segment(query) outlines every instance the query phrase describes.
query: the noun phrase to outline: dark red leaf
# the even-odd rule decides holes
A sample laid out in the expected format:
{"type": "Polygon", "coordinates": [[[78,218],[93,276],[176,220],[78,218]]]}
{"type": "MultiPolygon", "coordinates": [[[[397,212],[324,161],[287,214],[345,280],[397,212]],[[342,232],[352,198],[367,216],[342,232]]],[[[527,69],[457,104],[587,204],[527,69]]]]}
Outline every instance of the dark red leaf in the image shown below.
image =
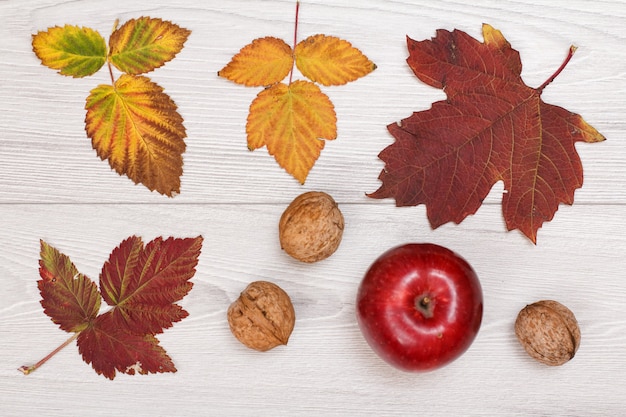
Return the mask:
{"type": "Polygon", "coordinates": [[[375,198],[394,197],[398,206],[426,204],[428,217],[433,229],[448,222],[460,223],[465,217],[476,212],[496,181],[504,181],[503,213],[508,229],[519,229],[535,243],[537,231],[545,221],[551,220],[561,203],[572,204],[575,190],[583,185],[582,166],[574,145],[578,142],[598,142],[604,140],[603,136],[578,115],[556,106],[544,103],[541,98],[543,88],[555,78],[567,62],[538,89],[525,86],[521,78],[522,67],[518,52],[513,49],[500,32],[488,25],[483,25],[484,44],[461,31],[438,30],[435,38],[418,42],[408,38],[409,57],[407,61],[418,78],[427,84],[445,90],[447,100],[434,103],[429,110],[417,112],[408,118],[387,127],[396,140],[378,155],[387,164],[380,175],[382,186],[369,196],[375,198]]]}
{"type": "Polygon", "coordinates": [[[96,372],[110,379],[115,377],[116,371],[132,375],[136,373],[143,374],[153,373],[176,372],[176,369],[171,359],[160,345],[157,339],[152,334],[133,334],[128,329],[119,326],[117,320],[113,319],[112,311],[99,316],[92,325],[79,334],[77,342],[79,351],[85,362],[90,363],[96,372]]]}
{"type": "Polygon", "coordinates": [[[101,301],[96,284],[87,277],[79,273],[75,266],[67,256],[45,242],[41,240],[40,265],[39,273],[42,279],[37,282],[42,298],[41,303],[45,313],[63,330],[69,332],[78,332],[84,329],[97,316],[101,301]]]}
{"type": "Polygon", "coordinates": [[[134,236],[123,241],[121,245],[113,251],[108,261],[104,264],[100,278],[101,291],[106,302],[115,307],[113,315],[118,324],[125,327],[135,334],[157,334],[187,316],[187,312],[175,303],[183,298],[191,289],[193,284],[189,281],[194,275],[202,242],[202,237],[182,239],[170,238],[166,240],[157,237],[144,248],[142,240],[138,237],[134,236]]]}
{"type": "Polygon", "coordinates": [[[101,294],[112,309],[99,315],[101,296],[95,283],[79,272],[69,258],[42,241],[41,246],[40,273],[41,279],[38,283],[42,298],[41,303],[46,314],[64,330],[76,334],[36,364],[18,368],[26,374],[33,372],[61,349],[76,339],[80,353],[85,361],[92,364],[97,373],[113,379],[117,371],[128,374],[145,374],[177,371],[171,360],[154,336],[187,316],[188,312],[175,303],[183,298],[192,288],[190,280],[194,275],[202,243],[202,237],[184,239],[170,238],[156,238],[145,247],[139,237],[132,236],[121,243],[112,253],[103,268],[100,279],[101,294]]]}

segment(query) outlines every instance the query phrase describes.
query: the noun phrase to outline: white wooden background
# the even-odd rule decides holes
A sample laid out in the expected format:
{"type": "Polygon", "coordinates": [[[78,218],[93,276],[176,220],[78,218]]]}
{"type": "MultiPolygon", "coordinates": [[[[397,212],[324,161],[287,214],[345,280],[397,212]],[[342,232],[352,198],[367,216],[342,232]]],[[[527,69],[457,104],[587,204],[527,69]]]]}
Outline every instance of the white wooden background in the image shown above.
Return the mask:
{"type": "Polygon", "coordinates": [[[244,128],[249,104],[259,90],[235,85],[215,75],[236,51],[255,38],[272,34],[292,43],[294,0],[208,0],[204,2],[179,0],[0,0],[0,416],[186,416],[425,415],[614,416],[626,414],[626,166],[626,1],[567,0],[464,1],[303,0],[300,11],[300,38],[320,32],[349,40],[379,66],[375,72],[346,86],[322,88],[336,105],[339,139],[328,144],[303,187],[282,170],[265,150],[247,151],[244,128]],[[540,230],[536,247],[518,232],[505,232],[499,204],[502,186],[497,184],[479,212],[462,223],[430,231],[423,207],[396,208],[392,200],[371,200],[364,196],[379,187],[378,175],[383,166],[376,154],[393,141],[385,127],[444,97],[442,92],[421,84],[406,66],[405,38],[430,39],[438,28],[460,29],[480,39],[483,21],[499,28],[521,55],[524,65],[523,77],[530,86],[538,86],[560,65],[571,43],[579,48],[569,66],[544,93],[544,100],[576,112],[608,138],[603,144],[577,144],[585,171],[585,183],[572,206],[561,206],[554,220],[540,230]],[[37,287],[40,238],[70,256],[79,269],[95,280],[111,250],[132,233],[149,240],[157,236],[205,236],[192,292],[181,303],[191,314],[159,338],[179,369],[174,375],[120,376],[110,382],[81,361],[75,344],[68,347],[35,373],[25,377],[16,368],[38,360],[68,337],[42,312],[37,287]],[[113,173],[106,162],[99,161],[84,131],[84,102],[92,87],[110,80],[106,70],[84,79],[65,78],[41,65],[31,50],[31,35],[54,25],[72,24],[92,27],[108,38],[115,19],[123,21],[144,15],[167,19],[193,31],[183,50],[174,60],[149,75],[177,102],[188,132],[181,195],[168,199],[113,173]],[[356,287],[370,263],[387,248],[413,240],[442,244],[462,254],[476,268],[483,285],[486,306],[481,332],[467,353],[447,368],[428,374],[408,374],[390,368],[373,354],[359,333],[354,314],[356,287]],[[325,190],[338,201],[346,219],[345,239],[334,256],[315,265],[299,264],[280,251],[277,235],[278,218],[291,199],[307,190],[325,190]],[[231,336],[225,317],[226,309],[248,282],[259,279],[275,281],[292,296],[298,319],[289,345],[263,354],[248,350],[231,336]],[[546,298],[557,299],[575,311],[583,333],[578,355],[563,367],[549,368],[531,360],[516,342],[512,326],[517,313],[527,303],[546,298]]]}

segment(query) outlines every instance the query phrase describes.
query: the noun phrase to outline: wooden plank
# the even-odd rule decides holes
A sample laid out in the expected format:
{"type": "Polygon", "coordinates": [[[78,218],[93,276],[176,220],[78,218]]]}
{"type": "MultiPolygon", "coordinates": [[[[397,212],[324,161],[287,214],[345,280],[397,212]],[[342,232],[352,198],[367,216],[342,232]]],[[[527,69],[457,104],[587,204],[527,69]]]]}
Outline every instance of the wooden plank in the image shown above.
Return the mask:
{"type": "Polygon", "coordinates": [[[581,409],[592,415],[616,415],[625,407],[623,379],[614,377],[625,371],[626,295],[623,290],[625,231],[622,206],[572,207],[541,231],[537,247],[515,232],[505,233],[496,206],[491,206],[459,226],[450,225],[430,232],[422,213],[387,206],[352,204],[341,205],[347,223],[343,242],[335,255],[318,264],[302,264],[281,253],[277,239],[277,222],[283,208],[278,205],[93,205],[2,205],[0,209],[5,226],[0,232],[0,263],[3,267],[0,326],[5,367],[0,370],[0,391],[9,395],[3,406],[5,415],[58,415],[55,410],[70,410],[78,415],[198,414],[205,411],[221,415],[285,414],[294,415],[360,413],[366,415],[401,415],[426,408],[431,414],[498,415],[576,415],[581,409]],[[42,312],[36,287],[39,239],[43,239],[71,257],[80,271],[95,279],[113,247],[130,234],[138,234],[147,241],[159,235],[184,237],[202,234],[205,240],[192,292],[181,302],[191,315],[159,337],[180,371],[176,374],[138,377],[118,376],[112,384],[96,374],[81,359],[72,345],[35,373],[25,378],[15,368],[38,359],[67,338],[42,312]],[[472,263],[481,278],[485,297],[485,315],[480,335],[467,353],[455,363],[435,373],[421,375],[398,372],[383,364],[369,349],[357,329],[353,306],[357,285],[371,262],[384,250],[407,241],[429,241],[451,247],[472,263]],[[298,319],[289,346],[261,354],[244,348],[230,335],[224,312],[247,283],[260,278],[278,283],[292,296],[298,319]],[[525,304],[545,298],[558,299],[576,313],[583,333],[581,348],[573,361],[560,368],[548,368],[532,361],[516,342],[512,327],[516,314],[525,304]]]}
{"type": "Polygon", "coordinates": [[[115,2],[27,0],[0,2],[0,219],[0,344],[3,356],[0,383],[3,416],[272,415],[511,415],[621,415],[626,407],[624,374],[626,370],[626,296],[623,281],[626,264],[626,149],[620,139],[626,135],[624,3],[620,1],[458,1],[313,0],[300,2],[300,38],[320,32],[346,38],[379,65],[371,75],[345,86],[323,88],[337,107],[339,138],[328,144],[303,187],[281,169],[264,149],[249,152],[244,138],[248,106],[259,90],[238,86],[217,77],[217,73],[239,49],[256,37],[271,35],[292,41],[295,2],[280,0],[207,1],[195,4],[183,0],[115,2]],[[576,205],[560,207],[553,221],[542,227],[536,247],[517,232],[505,232],[500,205],[503,184],[496,185],[477,214],[458,225],[446,225],[434,231],[427,224],[424,207],[396,208],[391,200],[377,201],[364,196],[379,187],[378,175],[383,166],[376,154],[393,142],[385,127],[444,98],[443,92],[421,85],[406,65],[405,37],[430,39],[438,28],[460,29],[479,39],[483,22],[498,27],[522,56],[524,81],[538,87],[560,64],[571,43],[580,47],[567,68],[543,94],[544,100],[578,113],[608,138],[603,144],[577,145],[585,171],[585,186],[576,193],[576,205]],[[192,292],[181,302],[191,315],[159,337],[178,368],[176,375],[118,376],[113,383],[94,373],[71,345],[33,375],[23,376],[16,368],[39,359],[67,338],[42,312],[37,287],[40,238],[70,256],[80,271],[95,279],[112,249],[132,233],[149,240],[157,236],[205,236],[192,292]],[[116,19],[122,21],[144,15],[165,18],[193,31],[184,49],[175,59],[149,75],[177,102],[188,132],[182,193],[170,200],[113,173],[96,155],[84,131],[84,102],[91,89],[110,80],[107,70],[83,79],[65,78],[42,66],[31,50],[31,35],[50,26],[68,24],[92,27],[107,38],[116,19]],[[372,353],[359,332],[354,315],[356,288],[371,262],[386,249],[410,241],[430,241],[460,252],[478,271],[486,298],[483,326],[472,348],[452,365],[430,374],[406,374],[388,367],[372,353]],[[311,266],[291,259],[279,249],[277,230],[279,216],[293,197],[307,190],[327,190],[339,203],[347,221],[343,242],[333,257],[311,266]],[[248,282],[258,279],[270,280],[282,286],[293,298],[298,320],[289,345],[263,354],[248,350],[231,336],[225,317],[226,309],[248,282]],[[532,361],[517,343],[512,327],[517,312],[527,303],[547,298],[559,300],[575,311],[583,333],[580,350],[572,362],[556,369],[532,361]]]}
{"type": "Polygon", "coordinates": [[[626,203],[625,149],[619,138],[626,136],[625,107],[621,77],[626,71],[626,51],[622,48],[624,9],[620,2],[606,2],[604,7],[589,7],[590,2],[558,2],[559,6],[509,2],[478,2],[474,5],[460,6],[454,2],[404,4],[370,0],[358,3],[302,2],[300,37],[320,32],[347,38],[379,65],[375,72],[346,86],[323,88],[335,105],[338,116],[339,139],[328,143],[304,187],[280,168],[264,148],[250,153],[246,148],[245,123],[249,104],[260,89],[242,87],[217,77],[217,73],[239,49],[256,37],[271,35],[291,40],[293,28],[293,5],[287,2],[207,2],[191,8],[182,0],[169,1],[164,9],[147,2],[118,3],[115,8],[104,3],[47,1],[1,2],[0,11],[7,23],[0,28],[0,53],[10,59],[0,69],[3,88],[0,160],[0,202],[162,202],[168,199],[117,175],[97,157],[84,130],[84,102],[91,89],[110,80],[106,70],[84,79],[65,78],[42,66],[31,51],[30,35],[51,26],[69,23],[93,27],[107,37],[116,18],[123,20],[145,14],[160,15],[194,31],[180,55],[150,75],[175,100],[184,119],[188,134],[181,194],[171,202],[287,202],[303,189],[325,189],[342,202],[362,202],[364,193],[376,190],[380,184],[377,178],[383,166],[376,154],[394,141],[385,128],[416,111],[428,109],[433,101],[442,100],[444,93],[421,84],[406,65],[405,35],[422,40],[434,36],[436,28],[459,28],[480,39],[481,24],[485,21],[499,28],[521,54],[524,65],[524,78],[529,85],[538,86],[558,67],[571,43],[580,47],[566,71],[544,93],[545,100],[579,113],[608,138],[606,143],[577,145],[585,170],[585,187],[576,194],[580,202],[626,203]]]}

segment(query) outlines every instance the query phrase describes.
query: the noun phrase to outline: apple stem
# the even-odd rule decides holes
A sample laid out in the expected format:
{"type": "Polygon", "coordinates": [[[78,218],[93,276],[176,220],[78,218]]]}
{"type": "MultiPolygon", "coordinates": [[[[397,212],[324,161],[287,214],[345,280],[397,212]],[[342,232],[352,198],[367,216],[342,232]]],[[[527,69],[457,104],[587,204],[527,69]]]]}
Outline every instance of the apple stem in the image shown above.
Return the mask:
{"type": "Polygon", "coordinates": [[[22,366],[17,369],[25,374],[23,375],[28,375],[36,370],[50,359],[56,354],[76,339],[81,332],[75,332],[72,336],[34,365],[26,365],[22,366]]]}
{"type": "Polygon", "coordinates": [[[294,56],[293,55],[293,60],[291,69],[289,77],[289,85],[291,85],[292,81],[295,63],[295,50],[297,43],[298,22],[299,20],[299,10],[300,2],[296,0],[295,19],[294,30],[293,47],[292,51],[294,56]]]}
{"type": "Polygon", "coordinates": [[[416,309],[426,318],[433,318],[433,311],[432,300],[429,295],[425,295],[417,298],[415,304],[416,309]]]}
{"type": "Polygon", "coordinates": [[[562,72],[569,62],[577,49],[577,46],[571,45],[568,53],[565,59],[561,65],[548,80],[545,81],[537,90],[540,95],[544,88],[554,81],[558,75],[562,72]]]}

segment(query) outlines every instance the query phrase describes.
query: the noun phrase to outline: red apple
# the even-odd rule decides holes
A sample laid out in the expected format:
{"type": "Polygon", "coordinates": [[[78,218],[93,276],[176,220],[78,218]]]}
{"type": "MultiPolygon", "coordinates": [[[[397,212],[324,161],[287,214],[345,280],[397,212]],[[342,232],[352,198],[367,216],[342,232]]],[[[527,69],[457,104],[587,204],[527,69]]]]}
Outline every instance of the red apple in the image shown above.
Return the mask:
{"type": "Polygon", "coordinates": [[[453,251],[438,245],[412,243],[396,247],[382,254],[369,268],[359,287],[356,302],[358,324],[366,340],[374,351],[389,364],[406,371],[430,371],[441,367],[455,360],[469,348],[478,333],[482,321],[483,299],[480,282],[475,272],[467,262],[453,251]]]}

